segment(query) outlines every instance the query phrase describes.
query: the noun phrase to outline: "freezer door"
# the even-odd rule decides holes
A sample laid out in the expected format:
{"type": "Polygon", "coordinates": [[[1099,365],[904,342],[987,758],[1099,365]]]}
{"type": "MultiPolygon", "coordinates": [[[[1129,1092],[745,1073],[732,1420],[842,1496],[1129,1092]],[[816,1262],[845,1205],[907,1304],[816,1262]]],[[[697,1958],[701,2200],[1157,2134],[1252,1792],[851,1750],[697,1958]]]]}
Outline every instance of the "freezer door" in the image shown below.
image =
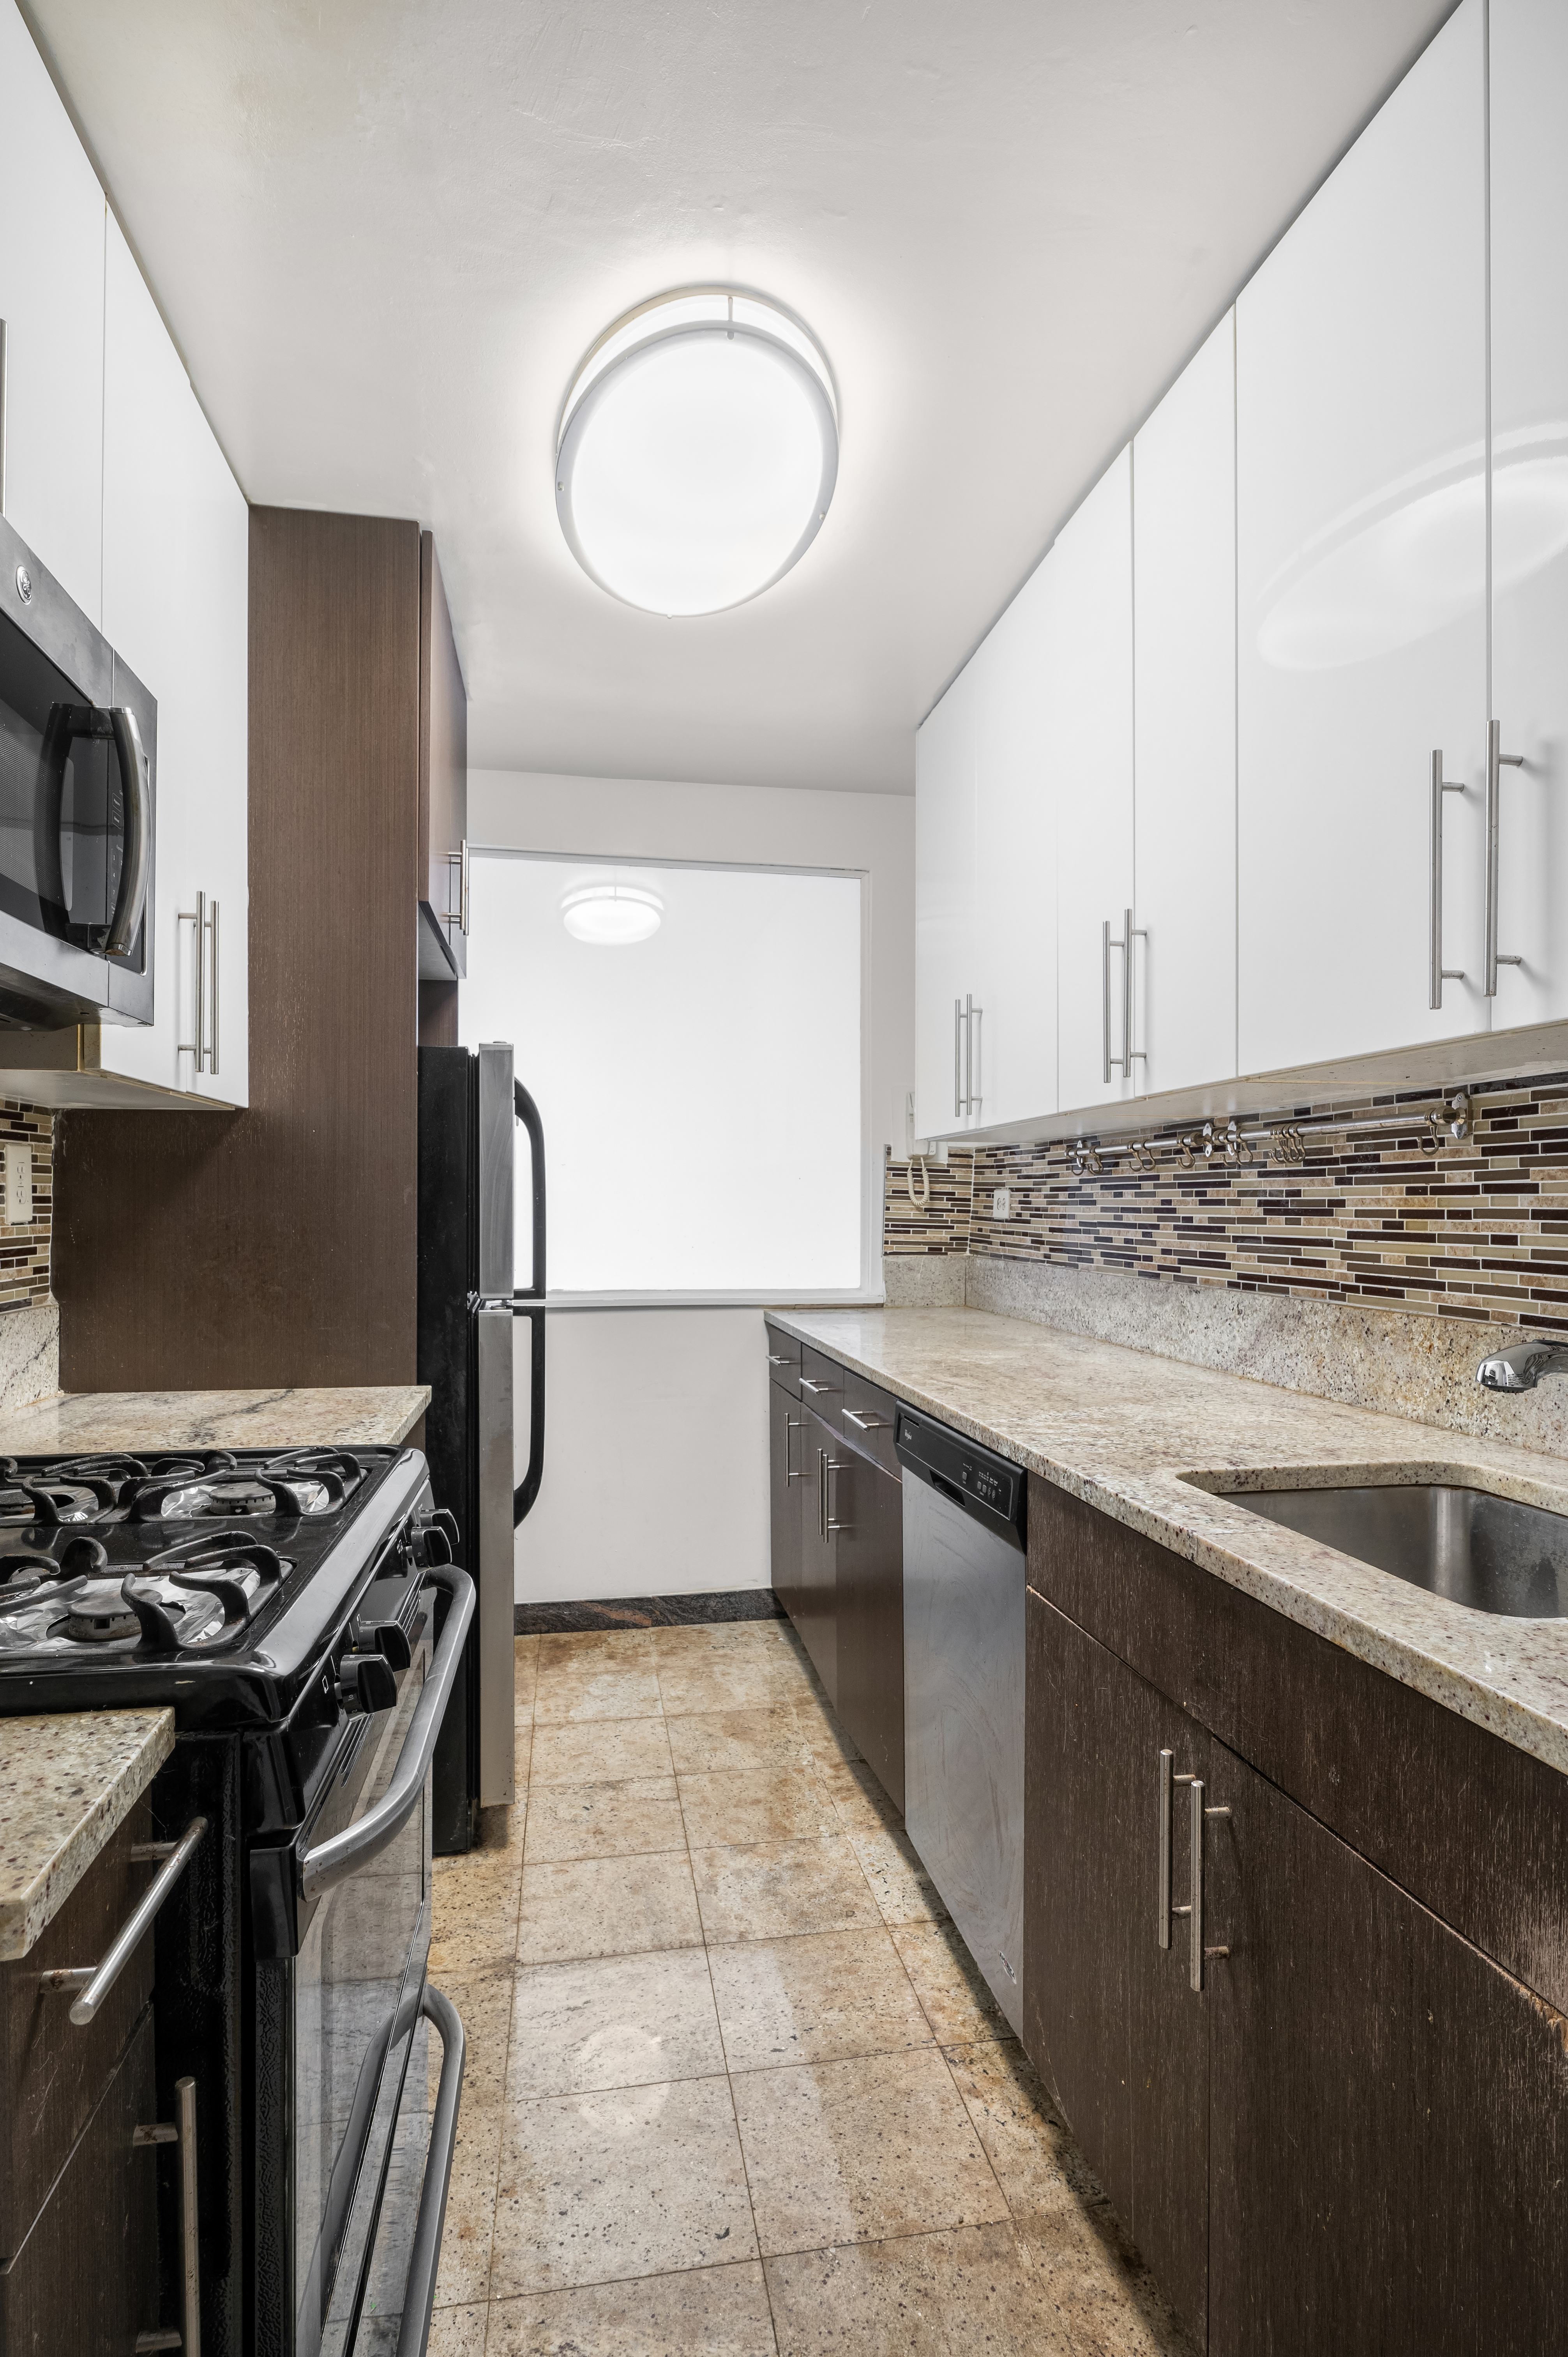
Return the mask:
{"type": "Polygon", "coordinates": [[[478,1049],[478,1162],[477,1183],[478,1243],[478,1292],[481,1298],[510,1296],[514,1286],[513,1204],[515,1149],[515,1116],[512,1046],[509,1043],[487,1043],[478,1049]]]}
{"type": "Polygon", "coordinates": [[[480,1806],[509,1805],[514,1798],[513,1318],[510,1300],[503,1306],[482,1306],[475,1312],[478,1486],[478,1609],[475,1627],[478,1663],[478,1795],[480,1806]]]}

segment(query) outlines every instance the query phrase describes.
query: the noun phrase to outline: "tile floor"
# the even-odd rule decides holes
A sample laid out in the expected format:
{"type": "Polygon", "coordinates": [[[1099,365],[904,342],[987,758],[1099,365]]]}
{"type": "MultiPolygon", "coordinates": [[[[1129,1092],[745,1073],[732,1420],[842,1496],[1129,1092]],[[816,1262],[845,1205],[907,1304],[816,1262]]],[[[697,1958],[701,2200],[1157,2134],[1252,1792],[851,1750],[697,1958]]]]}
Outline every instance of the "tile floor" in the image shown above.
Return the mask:
{"type": "Polygon", "coordinates": [[[484,1845],[466,1858],[437,1861],[431,1977],[455,1999],[467,2029],[467,2067],[431,2345],[433,2357],[873,2357],[887,2352],[998,2357],[1184,2357],[1187,2347],[981,1981],[886,1800],[843,1735],[789,1625],[767,1621],[517,1640],[517,1806],[488,1813],[484,1845]]]}

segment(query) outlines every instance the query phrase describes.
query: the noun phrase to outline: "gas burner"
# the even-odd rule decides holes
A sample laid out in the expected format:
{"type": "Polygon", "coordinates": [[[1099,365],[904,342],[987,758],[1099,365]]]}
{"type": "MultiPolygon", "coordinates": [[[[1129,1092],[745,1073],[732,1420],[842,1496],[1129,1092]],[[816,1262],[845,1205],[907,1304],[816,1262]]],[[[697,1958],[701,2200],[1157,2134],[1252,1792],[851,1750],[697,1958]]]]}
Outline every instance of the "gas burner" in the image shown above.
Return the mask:
{"type": "Polygon", "coordinates": [[[66,1480],[57,1478],[51,1469],[37,1476],[8,1476],[0,1481],[0,1527],[12,1529],[97,1522],[115,1503],[115,1493],[107,1482],[83,1480],[66,1480]]]}
{"type": "Polygon", "coordinates": [[[135,1611],[122,1597],[120,1581],[105,1580],[84,1580],[72,1597],[70,1609],[53,1633],[75,1644],[100,1644],[139,1637],[141,1625],[135,1611]]]}
{"type": "MultiPolygon", "coordinates": [[[[279,1511],[281,1502],[274,1487],[238,1472],[229,1477],[191,1481],[162,1491],[155,1504],[158,1519],[222,1519],[238,1515],[270,1515],[279,1511]]],[[[139,1512],[136,1519],[147,1518],[139,1512]]]]}
{"type": "Polygon", "coordinates": [[[365,1468],[346,1450],[301,1448],[284,1452],[259,1461],[199,1469],[198,1475],[157,1473],[135,1490],[129,1507],[132,1520],[200,1520],[243,1516],[317,1517],[335,1512],[365,1478],[365,1468]]]}

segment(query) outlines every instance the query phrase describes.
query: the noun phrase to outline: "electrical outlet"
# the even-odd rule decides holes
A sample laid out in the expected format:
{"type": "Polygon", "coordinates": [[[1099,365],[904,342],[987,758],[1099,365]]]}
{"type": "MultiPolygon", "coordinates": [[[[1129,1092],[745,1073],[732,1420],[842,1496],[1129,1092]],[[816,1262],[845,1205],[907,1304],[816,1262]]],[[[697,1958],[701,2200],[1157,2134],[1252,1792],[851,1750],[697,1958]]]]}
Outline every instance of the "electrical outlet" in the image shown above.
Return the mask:
{"type": "Polygon", "coordinates": [[[7,1142],[5,1151],[5,1223],[13,1227],[31,1226],[33,1220],[32,1148],[27,1143],[7,1142]]]}
{"type": "Polygon", "coordinates": [[[1000,1187],[993,1191],[992,1204],[992,1217],[1004,1221],[1012,1216],[1012,1199],[1010,1187],[1000,1187]]]}

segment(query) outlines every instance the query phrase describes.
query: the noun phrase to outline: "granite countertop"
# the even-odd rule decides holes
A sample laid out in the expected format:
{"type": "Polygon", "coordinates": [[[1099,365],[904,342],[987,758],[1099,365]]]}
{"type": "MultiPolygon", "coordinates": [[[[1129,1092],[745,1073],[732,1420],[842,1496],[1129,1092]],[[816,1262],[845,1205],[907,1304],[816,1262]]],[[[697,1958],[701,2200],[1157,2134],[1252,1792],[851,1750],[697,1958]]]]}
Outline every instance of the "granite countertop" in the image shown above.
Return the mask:
{"type": "Polygon", "coordinates": [[[166,1707],[59,1714],[0,1720],[0,1787],[6,1798],[0,1829],[0,1962],[24,1957],[146,1789],[174,1745],[174,1713],[166,1707]]]}
{"type": "Polygon", "coordinates": [[[178,1392],[59,1393],[0,1417],[0,1455],[63,1455],[121,1449],[144,1450],[394,1445],[411,1434],[430,1403],[428,1385],[178,1392]]]}
{"type": "Polygon", "coordinates": [[[775,1324],[891,1392],[1104,1511],[1423,1694],[1568,1774],[1568,1620],[1527,1620],[1484,1614],[1419,1588],[1255,1514],[1192,1480],[1230,1489],[1308,1486],[1319,1468],[1334,1481],[1454,1481],[1568,1513],[1568,1461],[982,1311],[954,1308],[768,1312],[775,1324]]]}

